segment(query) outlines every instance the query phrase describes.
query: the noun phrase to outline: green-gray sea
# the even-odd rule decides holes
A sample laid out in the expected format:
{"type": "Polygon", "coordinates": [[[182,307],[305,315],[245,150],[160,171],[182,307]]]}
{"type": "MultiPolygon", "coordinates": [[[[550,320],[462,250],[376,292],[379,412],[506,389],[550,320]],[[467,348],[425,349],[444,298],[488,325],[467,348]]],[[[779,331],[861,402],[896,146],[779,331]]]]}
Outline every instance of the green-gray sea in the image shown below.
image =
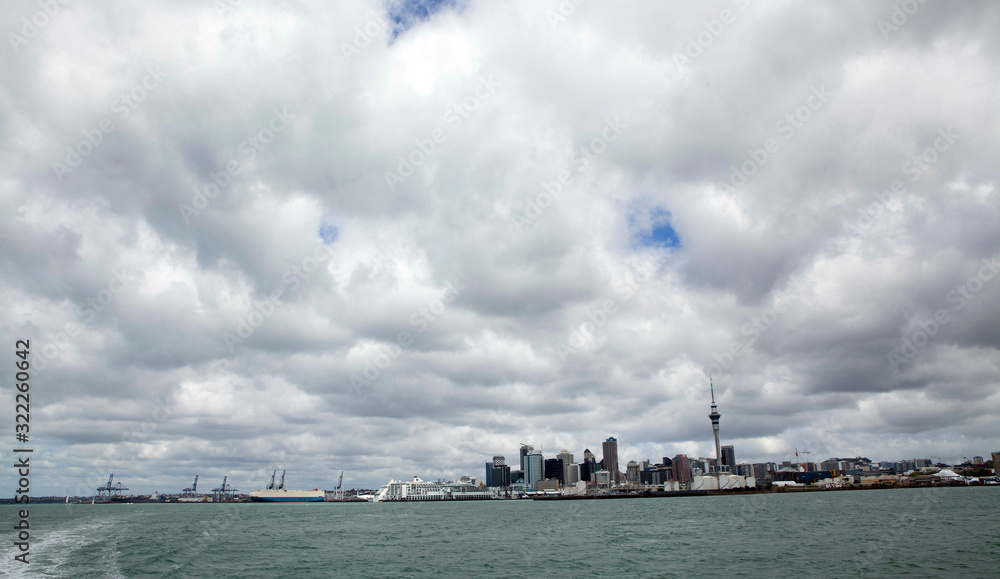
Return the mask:
{"type": "Polygon", "coordinates": [[[0,506],[3,541],[0,575],[14,577],[619,577],[760,576],[818,574],[825,577],[942,576],[1000,576],[1000,487],[966,487],[589,501],[484,501],[428,503],[204,504],[29,505],[31,544],[28,566],[14,560],[13,531],[19,506],[0,506]]]}

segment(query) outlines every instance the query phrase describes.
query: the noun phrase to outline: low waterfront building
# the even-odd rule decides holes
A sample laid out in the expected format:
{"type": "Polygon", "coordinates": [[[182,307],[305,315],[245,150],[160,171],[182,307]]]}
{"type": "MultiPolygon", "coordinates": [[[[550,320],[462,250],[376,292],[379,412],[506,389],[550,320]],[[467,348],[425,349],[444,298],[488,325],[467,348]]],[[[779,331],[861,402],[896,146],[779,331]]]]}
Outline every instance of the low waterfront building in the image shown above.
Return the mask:
{"type": "Polygon", "coordinates": [[[690,490],[701,490],[705,491],[718,490],[730,490],[755,487],[756,483],[753,477],[744,477],[739,475],[723,473],[718,474],[695,476],[690,486],[690,490]]]}
{"type": "Polygon", "coordinates": [[[560,481],[556,479],[544,479],[536,482],[534,490],[541,492],[548,491],[556,491],[560,490],[560,481]]]}

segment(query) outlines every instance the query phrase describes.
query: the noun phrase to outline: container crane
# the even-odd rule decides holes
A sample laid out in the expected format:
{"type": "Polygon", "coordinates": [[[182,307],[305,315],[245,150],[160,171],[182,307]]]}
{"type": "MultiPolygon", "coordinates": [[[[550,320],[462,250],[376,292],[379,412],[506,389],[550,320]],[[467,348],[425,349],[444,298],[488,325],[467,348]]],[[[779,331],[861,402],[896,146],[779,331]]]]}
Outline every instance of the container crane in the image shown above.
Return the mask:
{"type": "Polygon", "coordinates": [[[199,475],[196,474],[194,481],[191,487],[182,489],[185,495],[192,495],[196,493],[198,479],[199,475]]]}
{"type": "Polygon", "coordinates": [[[229,499],[238,491],[227,483],[228,475],[226,475],[221,486],[211,490],[214,495],[213,501],[217,502],[223,502],[229,499]]]}
{"type": "Polygon", "coordinates": [[[335,489],[334,499],[339,501],[343,501],[344,497],[344,492],[342,487],[343,479],[344,472],[342,471],[340,475],[337,487],[335,489]]]}
{"type": "Polygon", "coordinates": [[[108,482],[104,485],[96,489],[98,498],[101,498],[102,493],[107,492],[109,497],[110,497],[112,489],[113,473],[112,473],[109,478],[108,482]]]}

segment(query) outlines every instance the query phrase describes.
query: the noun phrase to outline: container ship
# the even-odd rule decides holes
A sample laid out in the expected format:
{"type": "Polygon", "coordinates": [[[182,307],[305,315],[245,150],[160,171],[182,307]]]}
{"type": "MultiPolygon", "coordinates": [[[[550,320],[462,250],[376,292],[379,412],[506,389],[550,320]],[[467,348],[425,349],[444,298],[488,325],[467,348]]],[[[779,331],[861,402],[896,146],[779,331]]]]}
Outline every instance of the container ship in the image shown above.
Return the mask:
{"type": "Polygon", "coordinates": [[[307,490],[294,490],[286,489],[284,484],[285,474],[284,470],[279,484],[275,485],[276,471],[273,472],[271,483],[264,489],[249,493],[250,502],[319,502],[324,501],[325,495],[324,491],[319,489],[307,490]]]}

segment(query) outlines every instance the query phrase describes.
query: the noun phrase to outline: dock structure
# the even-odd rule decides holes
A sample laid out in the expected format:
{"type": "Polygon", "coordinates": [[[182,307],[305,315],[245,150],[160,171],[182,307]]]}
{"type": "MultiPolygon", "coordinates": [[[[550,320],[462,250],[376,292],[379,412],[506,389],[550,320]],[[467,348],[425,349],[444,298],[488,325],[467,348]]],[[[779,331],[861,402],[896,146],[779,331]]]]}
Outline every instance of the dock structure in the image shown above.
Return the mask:
{"type": "Polygon", "coordinates": [[[197,486],[199,475],[196,474],[194,481],[191,487],[185,488],[182,491],[182,495],[180,496],[187,497],[191,497],[195,495],[197,491],[197,486]]]}
{"type": "Polygon", "coordinates": [[[222,485],[212,490],[213,494],[213,500],[216,502],[225,502],[233,500],[233,499],[238,492],[239,491],[227,483],[228,475],[226,475],[223,480],[222,485]]]}
{"type": "Polygon", "coordinates": [[[113,486],[113,480],[114,474],[112,473],[109,478],[108,482],[96,489],[98,499],[102,499],[109,500],[122,498],[123,492],[129,490],[128,488],[123,486],[121,482],[115,483],[113,486]]]}

